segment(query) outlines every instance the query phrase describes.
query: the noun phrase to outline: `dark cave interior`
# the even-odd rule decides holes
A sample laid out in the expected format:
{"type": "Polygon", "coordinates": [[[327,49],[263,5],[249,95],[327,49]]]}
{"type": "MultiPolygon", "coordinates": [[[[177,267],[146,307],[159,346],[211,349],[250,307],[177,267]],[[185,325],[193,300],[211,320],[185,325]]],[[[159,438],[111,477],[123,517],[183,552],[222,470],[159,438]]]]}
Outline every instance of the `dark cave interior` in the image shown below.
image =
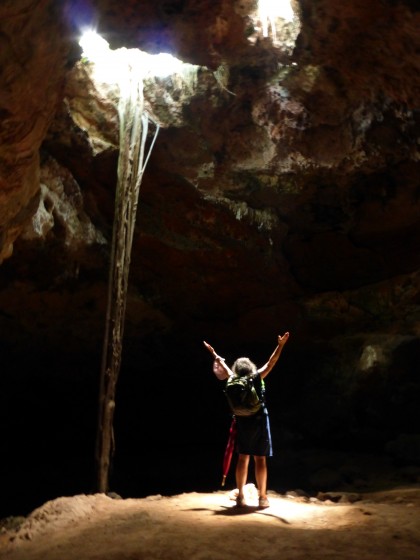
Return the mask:
{"type": "MultiPolygon", "coordinates": [[[[298,489],[315,494],[320,491],[351,489],[360,491],[415,481],[417,456],[415,434],[419,424],[418,397],[412,366],[419,359],[419,345],[412,345],[404,350],[405,372],[398,357],[398,366],[380,386],[373,376],[346,398],[341,385],[317,374],[318,348],[299,350],[292,339],[267,381],[268,401],[272,428],[274,455],[269,460],[269,486],[280,493],[298,489]],[[401,376],[405,376],[403,394],[401,387],[401,376]]],[[[110,472],[110,491],[125,497],[143,497],[156,494],[172,495],[184,492],[212,492],[221,488],[222,461],[230,424],[230,415],[223,391],[223,384],[216,379],[211,370],[212,361],[198,339],[192,339],[188,348],[174,339],[147,340],[135,363],[123,363],[118,384],[114,424],[116,445],[110,472]]],[[[58,496],[95,492],[95,447],[100,356],[64,356],[58,350],[55,354],[14,356],[7,369],[14,375],[2,375],[1,404],[2,425],[8,427],[3,434],[2,478],[8,483],[3,487],[2,515],[25,515],[43,503],[58,496]]],[[[262,364],[271,352],[268,345],[263,356],[260,350],[246,353],[262,364]]],[[[225,488],[235,488],[233,460],[225,488]]],[[[235,354],[227,348],[227,361],[233,361],[235,354]]],[[[245,348],[236,347],[234,351],[244,354],[245,348]]]]}
{"type": "MultiPolygon", "coordinates": [[[[81,56],[76,19],[92,15],[114,47],[139,47],[155,53],[164,45],[185,61],[201,66],[189,83],[175,76],[166,82],[152,79],[145,87],[147,111],[162,127],[143,180],[134,239],[121,370],[117,386],[114,451],[109,490],[124,497],[219,490],[230,419],[222,384],[212,375],[211,360],[201,341],[208,340],[229,363],[242,354],[262,365],[273,350],[277,335],[289,330],[292,336],[266,385],[275,455],[269,460],[269,487],[280,492],[296,489],[315,494],[325,490],[363,490],[420,483],[420,293],[419,78],[420,74],[419,11],[415,2],[404,0],[338,3],[333,0],[293,0],[300,21],[279,21],[279,41],[261,35],[253,0],[188,0],[182,1],[120,0],[23,0],[0,3],[0,174],[0,328],[1,332],[0,419],[2,429],[1,477],[3,482],[0,516],[25,515],[50,498],[95,492],[95,450],[99,384],[119,144],[115,91],[106,96],[92,81],[92,65],[81,56]]],[[[234,464],[226,486],[234,488],[234,464]]]]}

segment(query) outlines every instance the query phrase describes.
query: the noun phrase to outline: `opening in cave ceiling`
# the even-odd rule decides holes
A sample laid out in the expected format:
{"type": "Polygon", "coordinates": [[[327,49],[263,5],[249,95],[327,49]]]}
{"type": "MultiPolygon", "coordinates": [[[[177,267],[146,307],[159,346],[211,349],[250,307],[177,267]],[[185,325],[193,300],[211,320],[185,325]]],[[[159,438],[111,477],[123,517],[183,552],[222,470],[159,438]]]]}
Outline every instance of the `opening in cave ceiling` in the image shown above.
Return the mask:
{"type": "Polygon", "coordinates": [[[250,18],[250,26],[248,30],[248,40],[252,45],[262,39],[269,39],[275,47],[293,48],[298,34],[300,30],[300,22],[298,14],[298,7],[293,0],[260,0],[257,2],[254,0],[246,0],[237,3],[236,9],[242,16],[250,18]]]}
{"type": "Polygon", "coordinates": [[[258,7],[258,16],[262,26],[262,33],[264,37],[269,37],[269,28],[271,28],[271,33],[273,40],[276,40],[276,20],[279,18],[287,22],[293,21],[294,17],[294,13],[289,0],[259,0],[258,7]]]}
{"type": "Polygon", "coordinates": [[[178,59],[167,53],[160,53],[156,55],[152,55],[144,52],[138,49],[130,49],[122,48],[115,50],[111,50],[107,41],[93,30],[89,30],[84,33],[81,38],[79,43],[83,50],[82,55],[85,60],[93,64],[92,71],[96,79],[105,83],[120,83],[121,79],[126,71],[127,64],[132,66],[143,78],[150,77],[164,78],[172,74],[181,73],[183,66],[191,66],[182,62],[178,59]]]}
{"type": "MultiPolygon", "coordinates": [[[[117,105],[120,98],[129,95],[125,90],[128,75],[142,84],[141,87],[151,91],[151,101],[145,111],[150,120],[161,126],[169,126],[167,110],[171,111],[171,98],[181,95],[186,104],[195,93],[197,76],[201,66],[185,63],[168,53],[151,54],[134,48],[129,49],[125,48],[111,49],[107,41],[93,30],[84,31],[79,43],[82,48],[81,64],[89,76],[98,97],[109,100],[113,104],[117,105]],[[155,101],[160,95],[160,101],[155,101]]],[[[76,110],[72,116],[79,126],[89,135],[89,122],[85,122],[82,116],[76,110]]]]}

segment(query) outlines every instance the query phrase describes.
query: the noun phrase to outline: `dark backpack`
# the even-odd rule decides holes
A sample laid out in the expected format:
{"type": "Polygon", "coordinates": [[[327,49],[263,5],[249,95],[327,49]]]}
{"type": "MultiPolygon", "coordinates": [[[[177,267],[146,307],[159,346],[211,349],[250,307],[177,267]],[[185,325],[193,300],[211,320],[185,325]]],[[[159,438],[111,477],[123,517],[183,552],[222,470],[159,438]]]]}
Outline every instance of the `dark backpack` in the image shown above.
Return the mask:
{"type": "Polygon", "coordinates": [[[232,413],[238,416],[250,416],[259,411],[262,405],[262,402],[259,397],[256,389],[254,385],[254,376],[232,376],[227,380],[225,388],[225,394],[232,413]]]}

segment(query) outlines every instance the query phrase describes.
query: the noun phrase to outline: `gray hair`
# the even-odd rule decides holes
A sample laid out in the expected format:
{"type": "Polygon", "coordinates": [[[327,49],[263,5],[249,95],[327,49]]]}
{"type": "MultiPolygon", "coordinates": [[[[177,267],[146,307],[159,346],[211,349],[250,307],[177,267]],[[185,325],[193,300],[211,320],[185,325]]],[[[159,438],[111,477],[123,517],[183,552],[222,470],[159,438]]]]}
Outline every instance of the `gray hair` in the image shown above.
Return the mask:
{"type": "Polygon", "coordinates": [[[236,360],[232,366],[232,370],[234,374],[240,377],[251,375],[257,373],[257,367],[249,358],[245,357],[241,357],[236,360]]]}

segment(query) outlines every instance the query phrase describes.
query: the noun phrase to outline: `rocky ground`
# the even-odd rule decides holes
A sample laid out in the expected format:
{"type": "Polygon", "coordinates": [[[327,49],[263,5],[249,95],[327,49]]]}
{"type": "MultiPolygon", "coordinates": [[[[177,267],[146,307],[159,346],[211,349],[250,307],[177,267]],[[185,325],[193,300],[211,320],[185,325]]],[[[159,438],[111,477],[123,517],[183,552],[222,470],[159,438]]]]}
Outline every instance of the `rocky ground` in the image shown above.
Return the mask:
{"type": "Polygon", "coordinates": [[[158,495],[140,499],[122,499],[99,494],[57,498],[32,512],[27,518],[11,518],[3,521],[0,545],[0,558],[12,560],[112,560],[163,559],[214,560],[239,557],[243,560],[284,558],[290,560],[311,559],[418,560],[420,547],[420,485],[401,487],[390,490],[368,493],[325,493],[311,498],[294,491],[283,495],[269,491],[270,508],[262,510],[257,509],[255,487],[249,485],[248,508],[236,508],[233,491],[219,491],[212,493],[189,493],[168,497],[158,495]]]}

